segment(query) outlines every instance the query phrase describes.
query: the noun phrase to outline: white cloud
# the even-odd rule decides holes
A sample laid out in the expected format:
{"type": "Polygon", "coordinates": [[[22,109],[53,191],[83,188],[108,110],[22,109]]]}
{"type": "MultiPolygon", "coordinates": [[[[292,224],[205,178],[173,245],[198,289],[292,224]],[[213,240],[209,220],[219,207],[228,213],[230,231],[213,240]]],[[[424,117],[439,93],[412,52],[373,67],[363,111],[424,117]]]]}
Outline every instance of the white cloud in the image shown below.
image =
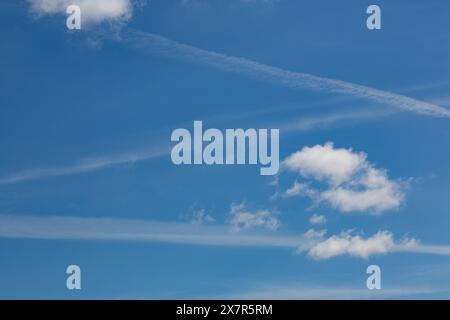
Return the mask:
{"type": "Polygon", "coordinates": [[[366,258],[374,254],[384,254],[393,248],[394,243],[392,234],[388,232],[382,231],[369,238],[365,239],[359,236],[353,236],[344,233],[339,236],[333,236],[311,248],[308,254],[315,258],[324,259],[344,254],[348,254],[354,256],[366,258]]]}
{"type": "Polygon", "coordinates": [[[283,193],[283,197],[287,198],[295,196],[297,196],[304,193],[306,191],[307,187],[306,185],[295,181],[293,185],[283,193]]]}
{"type": "Polygon", "coordinates": [[[28,0],[33,13],[43,16],[45,15],[66,14],[66,8],[71,4],[77,5],[81,8],[82,23],[98,23],[106,21],[127,21],[132,17],[133,9],[133,0],[28,0]]]}
{"type": "Polygon", "coordinates": [[[393,250],[395,244],[392,233],[385,231],[380,231],[371,237],[365,239],[358,235],[353,235],[349,232],[344,232],[338,235],[334,235],[325,240],[319,242],[312,246],[308,251],[308,255],[315,259],[321,260],[322,259],[327,259],[342,255],[348,255],[356,257],[367,258],[372,255],[379,254],[385,254],[393,250]]]}
{"type": "Polygon", "coordinates": [[[301,237],[302,241],[300,241],[298,246],[297,246],[296,250],[298,253],[302,252],[307,251],[312,247],[319,242],[323,241],[324,238],[327,232],[327,230],[326,229],[320,230],[309,229],[308,231],[304,233],[301,237]]]}
{"type": "Polygon", "coordinates": [[[278,235],[261,230],[257,232],[235,232],[225,225],[195,225],[190,223],[162,222],[141,219],[103,218],[81,217],[4,215],[0,215],[0,238],[25,239],[65,240],[116,241],[159,242],[192,245],[225,246],[274,247],[294,249],[302,245],[304,239],[298,236],[286,235],[278,235]]]}
{"type": "Polygon", "coordinates": [[[295,249],[299,252],[306,252],[317,259],[324,259],[344,254],[349,254],[356,257],[366,257],[372,254],[394,252],[404,252],[443,255],[450,256],[450,245],[422,245],[413,239],[408,239],[397,242],[393,240],[392,234],[386,231],[381,231],[371,238],[364,239],[359,236],[353,236],[347,232],[325,239],[326,230],[315,231],[311,229],[301,236],[281,235],[264,232],[235,233],[226,226],[212,225],[195,225],[187,223],[161,222],[145,220],[112,218],[38,216],[4,215],[0,214],[0,238],[13,239],[77,240],[94,241],[120,241],[161,242],[192,245],[227,246],[266,247],[273,247],[295,249]],[[346,241],[340,241],[343,237],[346,241]]]}
{"type": "Polygon", "coordinates": [[[326,221],[326,217],[324,215],[314,214],[310,217],[309,222],[309,223],[313,225],[317,225],[324,224],[326,221]]]}
{"type": "MultiPolygon", "coordinates": [[[[401,109],[405,109],[419,114],[450,118],[450,110],[439,106],[397,94],[335,79],[318,77],[310,74],[286,70],[247,59],[206,50],[174,41],[158,35],[131,29],[122,30],[122,37],[116,37],[116,33],[111,39],[118,40],[151,54],[155,53],[191,63],[197,63],[206,65],[222,71],[236,73],[254,79],[273,83],[295,89],[310,89],[319,91],[343,93],[352,97],[365,98],[377,104],[381,103],[401,109]]],[[[38,168],[15,173],[8,176],[0,177],[0,184],[10,184],[53,176],[58,176],[74,174],[95,170],[94,167],[99,169],[116,164],[126,162],[120,156],[116,159],[112,158],[108,161],[112,164],[103,164],[86,167],[82,165],[63,167],[38,168]]],[[[317,118],[304,118],[300,121],[286,124],[282,129],[286,131],[307,130],[316,127],[353,119],[369,118],[374,116],[373,111],[367,112],[359,112],[353,111],[328,115],[317,118]]],[[[67,3],[67,0],[28,0],[33,11],[40,15],[62,13],[58,7],[62,3],[67,3]]],[[[140,4],[145,3],[145,0],[126,0],[127,3],[140,4]]],[[[116,1],[125,1],[125,0],[112,0],[116,1]]],[[[128,16],[126,13],[121,16],[128,16]]],[[[377,115],[386,114],[383,110],[383,113],[377,115]]]]}
{"type": "Polygon", "coordinates": [[[112,154],[107,156],[83,158],[71,165],[54,167],[38,168],[17,172],[7,176],[0,177],[0,185],[6,185],[13,184],[25,181],[30,181],[43,178],[70,175],[95,171],[119,165],[138,162],[156,158],[170,154],[170,147],[162,146],[157,148],[152,147],[148,147],[144,149],[118,154],[112,154]]]}
{"type": "Polygon", "coordinates": [[[349,180],[354,173],[366,162],[366,155],[363,153],[355,153],[350,149],[335,149],[332,143],[330,141],[324,145],[316,145],[312,147],[305,147],[286,158],[283,163],[287,170],[296,171],[301,175],[305,177],[311,177],[320,181],[325,180],[334,185],[338,185],[349,180]]]}
{"type": "Polygon", "coordinates": [[[308,197],[312,199],[317,199],[317,198],[320,194],[317,193],[317,190],[314,189],[305,183],[300,183],[296,180],[291,187],[282,192],[278,193],[277,193],[273,196],[276,197],[280,196],[283,198],[289,198],[299,196],[304,196],[308,197]]]}
{"type": "Polygon", "coordinates": [[[323,192],[322,199],[329,202],[333,207],[343,212],[364,211],[368,210],[378,213],[397,208],[400,206],[404,198],[404,194],[401,188],[401,184],[397,182],[389,180],[385,172],[370,167],[360,181],[356,181],[357,184],[363,187],[363,190],[352,190],[345,187],[341,187],[323,192]],[[369,181],[373,178],[378,181],[369,181]]]}
{"type": "Polygon", "coordinates": [[[194,212],[190,220],[190,223],[196,225],[201,225],[199,224],[214,222],[215,220],[212,216],[207,213],[204,209],[201,209],[194,212]]]}
{"type": "Polygon", "coordinates": [[[351,110],[340,110],[336,112],[316,114],[317,115],[307,116],[303,115],[301,118],[295,119],[290,119],[285,122],[276,124],[276,127],[282,131],[284,136],[291,133],[307,131],[317,129],[327,128],[331,126],[341,126],[345,124],[353,123],[391,116],[400,112],[396,109],[377,106],[377,109],[371,108],[361,110],[360,108],[351,110]]]}
{"type": "Polygon", "coordinates": [[[351,149],[335,148],[333,144],[329,142],[324,145],[318,145],[311,147],[305,147],[286,158],[281,165],[286,169],[298,173],[301,177],[318,182],[325,182],[325,190],[312,188],[303,183],[295,182],[293,186],[283,193],[284,197],[291,197],[296,195],[309,197],[318,202],[325,202],[341,212],[361,212],[368,211],[376,213],[382,213],[389,210],[398,209],[404,200],[404,190],[405,183],[389,179],[386,171],[376,168],[368,161],[365,153],[355,152],[351,149]]]}
{"type": "Polygon", "coordinates": [[[136,47],[151,52],[193,63],[198,63],[219,69],[223,71],[235,73],[255,79],[276,84],[297,90],[303,90],[307,89],[322,92],[346,94],[352,97],[360,98],[406,110],[425,115],[450,118],[450,110],[436,105],[418,100],[402,95],[336,79],[320,77],[310,74],[287,70],[264,64],[248,59],[202,49],[174,41],[158,35],[134,30],[128,30],[122,34],[121,40],[136,47]]]}
{"type": "Polygon", "coordinates": [[[230,211],[230,222],[235,230],[245,229],[249,229],[257,227],[261,227],[270,230],[275,230],[279,228],[281,224],[277,218],[276,218],[274,213],[268,210],[263,210],[251,211],[246,208],[245,204],[232,204],[230,211]]]}

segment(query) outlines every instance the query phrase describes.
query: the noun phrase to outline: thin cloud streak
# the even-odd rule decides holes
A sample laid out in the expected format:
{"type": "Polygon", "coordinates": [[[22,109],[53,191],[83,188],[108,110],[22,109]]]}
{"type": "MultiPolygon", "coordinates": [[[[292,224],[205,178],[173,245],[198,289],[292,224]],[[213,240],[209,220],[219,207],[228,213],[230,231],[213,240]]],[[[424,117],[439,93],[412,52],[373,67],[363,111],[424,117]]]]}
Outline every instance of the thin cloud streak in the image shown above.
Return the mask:
{"type": "MultiPolygon", "coordinates": [[[[256,62],[248,59],[231,56],[201,49],[176,42],[160,36],[131,29],[125,29],[121,34],[121,40],[135,47],[190,62],[204,64],[226,71],[245,75],[255,79],[274,83],[296,89],[309,89],[313,90],[347,94],[357,98],[364,98],[422,114],[440,117],[450,117],[450,110],[436,105],[417,100],[404,96],[351,83],[327,78],[323,78],[304,73],[294,72],[256,62]]],[[[170,150],[160,151],[151,150],[114,155],[97,159],[85,159],[73,165],[54,167],[30,169],[0,177],[0,185],[7,185],[49,177],[63,176],[94,171],[117,165],[152,159],[168,154],[170,150]]],[[[314,117],[309,117],[293,122],[281,124],[280,128],[288,133],[299,131],[304,131],[318,127],[324,127],[336,123],[361,119],[368,119],[391,114],[391,112],[384,109],[383,113],[377,112],[343,112],[314,117]]]]}
{"type": "Polygon", "coordinates": [[[136,152],[131,152],[104,157],[83,159],[73,165],[61,166],[57,167],[39,168],[27,170],[20,172],[14,173],[8,176],[0,177],[0,185],[6,185],[49,177],[62,176],[89,172],[99,170],[113,166],[118,165],[137,162],[159,157],[169,153],[169,149],[162,148],[160,149],[154,149],[136,152]]]}
{"type": "Polygon", "coordinates": [[[207,65],[225,71],[247,76],[251,78],[269,82],[295,89],[307,89],[324,92],[346,94],[357,98],[361,98],[388,105],[425,115],[450,118],[450,110],[433,104],[417,100],[406,96],[336,79],[320,77],[310,74],[286,70],[247,59],[206,50],[180,43],[158,35],[128,28],[122,31],[120,38],[123,42],[137,48],[147,50],[151,52],[189,62],[207,65]]]}
{"type": "MultiPolygon", "coordinates": [[[[0,215],[0,238],[21,239],[64,240],[111,241],[161,242],[188,245],[220,246],[253,247],[295,249],[301,248],[305,250],[312,247],[315,243],[306,237],[291,235],[284,235],[265,232],[237,232],[225,225],[195,225],[186,223],[170,222],[161,222],[145,220],[131,219],[74,217],[50,216],[0,215]]],[[[409,243],[405,244],[396,244],[387,252],[421,253],[441,255],[450,255],[450,246],[415,244],[409,243]]]]}
{"type": "Polygon", "coordinates": [[[412,247],[402,246],[395,246],[393,249],[394,252],[406,252],[421,253],[425,254],[442,255],[446,255],[444,256],[450,255],[450,246],[434,245],[430,245],[420,244],[420,243],[412,247]]]}
{"type": "MultiPolygon", "coordinates": [[[[120,154],[113,154],[102,157],[90,158],[85,158],[72,165],[41,168],[35,168],[0,177],[0,185],[8,185],[51,177],[64,176],[96,171],[119,165],[149,160],[170,154],[170,146],[165,147],[155,148],[142,150],[125,152],[120,154]]],[[[284,134],[291,134],[297,132],[302,132],[326,127],[351,121],[362,120],[368,120],[390,115],[396,113],[396,111],[383,109],[371,112],[367,111],[342,111],[321,115],[315,115],[302,118],[289,122],[274,124],[269,127],[280,128],[284,134]]],[[[220,117],[222,120],[228,117],[224,115],[220,117]]]]}
{"type": "Polygon", "coordinates": [[[258,288],[253,291],[229,293],[215,298],[220,299],[241,299],[264,300],[295,300],[314,299],[337,300],[362,300],[404,298],[413,298],[417,296],[424,296],[441,293],[446,293],[450,291],[449,289],[412,288],[408,287],[403,288],[399,287],[395,288],[384,288],[381,290],[369,290],[365,288],[337,287],[315,287],[302,285],[294,286],[290,285],[285,287],[279,287],[275,286],[258,288]]]}
{"type": "Polygon", "coordinates": [[[0,237],[7,238],[55,240],[71,240],[142,241],[161,242],[194,245],[240,246],[263,247],[279,247],[295,249],[301,242],[303,238],[292,236],[275,236],[262,233],[242,233],[236,232],[225,226],[217,226],[195,225],[186,223],[166,222],[160,222],[144,220],[105,218],[88,218],[52,216],[44,217],[30,216],[0,215],[0,237]]]}
{"type": "Polygon", "coordinates": [[[309,116],[275,125],[274,127],[278,128],[285,134],[307,131],[315,129],[326,128],[335,125],[339,125],[339,124],[364,120],[369,120],[377,118],[390,116],[398,112],[395,110],[388,110],[384,108],[380,110],[352,110],[335,112],[326,114],[309,116]]]}

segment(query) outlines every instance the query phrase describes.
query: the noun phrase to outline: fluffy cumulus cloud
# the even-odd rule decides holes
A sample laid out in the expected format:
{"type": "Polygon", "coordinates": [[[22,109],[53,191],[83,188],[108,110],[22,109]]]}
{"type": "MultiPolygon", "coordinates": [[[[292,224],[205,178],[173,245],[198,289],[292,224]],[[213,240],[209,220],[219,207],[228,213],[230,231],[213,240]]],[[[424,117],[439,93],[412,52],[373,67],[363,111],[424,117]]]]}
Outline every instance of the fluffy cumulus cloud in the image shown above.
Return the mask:
{"type": "Polygon", "coordinates": [[[324,145],[318,145],[311,147],[305,147],[291,155],[284,160],[284,166],[291,171],[297,171],[300,175],[322,181],[323,180],[329,181],[334,185],[338,185],[349,180],[356,170],[362,166],[366,160],[366,155],[363,153],[355,153],[347,149],[335,149],[332,143],[327,143],[324,145]]]}
{"type": "Polygon", "coordinates": [[[92,24],[106,21],[121,22],[129,20],[132,16],[134,5],[141,5],[145,2],[142,0],[28,0],[32,12],[40,16],[60,14],[66,14],[66,10],[69,5],[78,5],[81,10],[82,22],[86,24],[92,24]]]}
{"type": "Polygon", "coordinates": [[[305,147],[286,158],[283,162],[283,166],[286,170],[295,172],[310,183],[323,182],[326,188],[312,188],[306,183],[295,182],[292,186],[284,192],[284,197],[290,197],[298,195],[307,196],[319,202],[325,202],[341,212],[360,212],[367,211],[378,213],[399,208],[404,199],[404,183],[400,181],[390,180],[386,171],[375,167],[367,160],[367,154],[360,152],[355,152],[351,149],[335,148],[333,144],[329,142],[324,145],[318,145],[311,147],[305,147]]]}
{"type": "Polygon", "coordinates": [[[328,201],[332,206],[344,212],[361,211],[370,210],[376,212],[383,212],[392,209],[398,208],[402,202],[404,195],[401,187],[401,183],[389,180],[386,172],[372,168],[368,168],[364,175],[355,182],[358,187],[357,191],[347,187],[339,187],[335,189],[331,189],[324,192],[322,196],[324,200],[328,201]]]}
{"type": "Polygon", "coordinates": [[[316,244],[309,250],[308,255],[316,259],[326,259],[345,254],[357,257],[367,258],[371,255],[378,254],[385,254],[391,250],[394,246],[394,242],[392,233],[385,231],[381,231],[370,237],[365,239],[358,235],[352,235],[347,232],[345,232],[339,235],[334,235],[323,241],[316,244]]]}
{"type": "Polygon", "coordinates": [[[392,233],[388,231],[380,231],[370,237],[364,238],[362,236],[352,234],[351,231],[345,231],[337,235],[332,235],[326,239],[324,231],[319,231],[309,230],[304,236],[305,239],[310,239],[309,245],[298,248],[298,252],[306,251],[309,256],[317,260],[322,260],[344,255],[363,258],[367,258],[374,255],[386,254],[393,251],[397,248],[411,248],[417,245],[416,239],[404,239],[400,241],[395,241],[392,233]]]}
{"type": "Polygon", "coordinates": [[[269,230],[275,230],[279,228],[281,224],[273,212],[269,210],[258,210],[252,211],[248,209],[244,203],[240,204],[232,204],[230,210],[230,223],[235,230],[248,229],[257,227],[262,228],[269,230]]]}

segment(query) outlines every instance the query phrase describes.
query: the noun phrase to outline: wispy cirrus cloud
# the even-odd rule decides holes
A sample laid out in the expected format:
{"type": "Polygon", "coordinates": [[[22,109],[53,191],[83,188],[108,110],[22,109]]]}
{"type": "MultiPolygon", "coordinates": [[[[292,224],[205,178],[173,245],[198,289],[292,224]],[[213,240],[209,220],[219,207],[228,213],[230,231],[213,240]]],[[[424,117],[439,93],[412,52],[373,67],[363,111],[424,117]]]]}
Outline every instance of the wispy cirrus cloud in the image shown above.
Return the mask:
{"type": "Polygon", "coordinates": [[[5,185],[51,177],[62,176],[84,173],[95,171],[118,165],[142,161],[160,157],[169,153],[170,149],[168,148],[161,147],[159,148],[149,148],[145,150],[120,153],[101,157],[87,158],[82,159],[71,165],[42,168],[35,168],[14,173],[6,176],[0,177],[0,185],[5,185]]]}
{"type": "Polygon", "coordinates": [[[230,222],[235,230],[247,229],[260,228],[273,231],[278,229],[281,224],[276,215],[273,211],[267,209],[255,210],[250,210],[244,202],[240,204],[231,204],[230,211],[230,222]]]}
{"type": "Polygon", "coordinates": [[[223,71],[235,73],[258,80],[272,83],[294,89],[311,90],[322,92],[343,94],[387,105],[425,115],[450,118],[450,110],[433,104],[408,97],[403,95],[377,89],[345,81],[317,76],[310,74],[287,70],[261,63],[248,59],[202,49],[174,41],[156,34],[125,28],[121,34],[121,40],[125,43],[142,50],[192,63],[207,65],[223,71]]]}
{"type": "Polygon", "coordinates": [[[294,284],[290,283],[283,286],[279,284],[275,285],[269,285],[257,286],[250,290],[243,290],[229,293],[214,298],[219,299],[231,299],[280,300],[294,300],[313,299],[336,300],[351,300],[396,299],[402,299],[415,298],[419,296],[424,297],[438,293],[449,293],[450,289],[446,288],[431,288],[424,286],[423,287],[399,286],[387,288],[380,290],[369,290],[366,288],[343,286],[323,286],[300,283],[294,284]]]}
{"type": "MultiPolygon", "coordinates": [[[[113,153],[107,155],[90,157],[85,157],[71,164],[27,169],[9,174],[0,176],[0,185],[7,185],[47,178],[52,177],[65,176],[97,171],[124,164],[148,160],[156,158],[170,154],[170,146],[159,147],[151,146],[137,150],[131,150],[113,153]]],[[[302,132],[326,127],[338,123],[342,123],[358,119],[361,120],[367,118],[372,119],[382,114],[376,113],[369,114],[366,112],[360,113],[356,111],[352,112],[344,111],[346,112],[335,112],[331,114],[317,115],[303,118],[293,122],[287,123],[283,126],[276,125],[273,127],[280,127],[283,132],[302,132]]],[[[227,115],[221,115],[220,120],[227,119],[227,115]]],[[[237,116],[233,115],[229,117],[235,118],[237,116]]],[[[216,118],[211,120],[217,121],[216,118]]]]}
{"type": "MultiPolygon", "coordinates": [[[[358,98],[362,98],[389,105],[422,114],[440,117],[450,117],[450,110],[437,105],[408,97],[403,95],[377,89],[341,80],[317,76],[310,74],[287,70],[257,62],[249,59],[237,57],[203,49],[174,41],[159,35],[131,29],[127,29],[122,34],[121,40],[134,46],[154,52],[190,62],[205,64],[218,68],[224,71],[237,73],[257,79],[271,82],[295,89],[306,89],[344,94],[358,98]]],[[[72,4],[79,5],[83,13],[83,20],[89,23],[96,23],[104,21],[125,21],[131,19],[134,6],[142,6],[147,2],[144,0],[28,0],[31,10],[38,15],[45,15],[64,14],[67,7],[72,4]]],[[[253,3],[258,2],[272,2],[265,0],[261,1],[249,0],[240,1],[253,3]]],[[[191,2],[183,0],[183,4],[191,2]]],[[[117,39],[116,34],[113,39],[117,39]]]]}
{"type": "Polygon", "coordinates": [[[326,237],[326,230],[316,231],[311,229],[302,235],[297,235],[258,231],[237,232],[228,226],[222,225],[202,225],[187,223],[163,222],[133,219],[48,216],[0,215],[0,238],[19,239],[61,240],[114,241],[163,242],[184,245],[260,247],[288,249],[304,252],[317,260],[323,260],[342,255],[347,255],[364,258],[377,254],[385,254],[397,252],[421,253],[443,255],[450,255],[450,246],[440,245],[424,245],[413,239],[395,240],[392,234],[386,231],[381,231],[373,236],[366,238],[346,232],[339,235],[326,237]],[[336,246],[334,242],[340,242],[336,246]]]}
{"type": "Polygon", "coordinates": [[[195,210],[189,220],[190,223],[196,225],[200,225],[206,223],[211,223],[215,221],[215,219],[203,209],[198,209],[200,210],[195,210]]]}
{"type": "Polygon", "coordinates": [[[251,232],[237,232],[228,226],[224,225],[209,225],[172,222],[162,222],[133,219],[72,217],[54,216],[39,217],[35,216],[0,215],[0,237],[6,238],[64,240],[145,241],[165,242],[189,245],[238,246],[296,248],[303,239],[297,236],[280,236],[272,235],[262,232],[255,233],[251,232]]]}
{"type": "Polygon", "coordinates": [[[397,114],[400,110],[391,108],[389,109],[385,108],[369,109],[359,109],[354,108],[353,110],[340,110],[332,112],[311,115],[307,115],[275,124],[273,125],[281,130],[285,135],[300,132],[305,132],[313,130],[322,129],[345,124],[349,124],[357,122],[374,120],[375,119],[385,118],[397,114]]]}
{"type": "MultiPolygon", "coordinates": [[[[205,50],[170,40],[161,36],[127,28],[123,31],[120,38],[123,42],[135,47],[154,53],[171,57],[189,62],[209,65],[223,71],[237,73],[248,77],[281,85],[296,89],[303,89],[346,94],[353,97],[366,99],[422,114],[440,117],[450,117],[450,110],[439,106],[400,95],[334,79],[324,78],[304,73],[290,71],[256,62],[252,60],[227,55],[205,50]]],[[[154,158],[153,151],[140,151],[113,155],[97,160],[83,160],[73,165],[42,168],[35,168],[0,177],[0,185],[6,185],[48,177],[71,175],[103,169],[115,165],[154,158]]],[[[352,112],[346,111],[323,115],[308,117],[282,124],[281,129],[287,132],[304,131],[333,124],[360,119],[370,119],[382,115],[386,115],[386,111],[380,114],[376,112],[352,112]]],[[[97,9],[92,12],[98,11],[98,19],[102,19],[103,15],[120,16],[127,10],[117,10],[104,9],[109,6],[113,8],[126,8],[133,5],[131,0],[114,0],[119,2],[123,1],[124,5],[103,4],[102,0],[96,0],[95,4],[89,4],[97,9]]],[[[33,8],[42,14],[54,14],[58,12],[66,0],[61,0],[54,3],[47,0],[29,0],[33,8]]],[[[103,33],[102,37],[110,37],[103,33]]],[[[88,0],[78,0],[83,3],[88,0]]],[[[113,38],[117,40],[116,33],[113,38]]]]}
{"type": "MultiPolygon", "coordinates": [[[[156,146],[150,146],[140,149],[123,151],[100,156],[85,157],[71,164],[43,167],[32,168],[0,176],[0,185],[7,185],[47,178],[52,177],[65,176],[97,171],[124,164],[148,160],[156,158],[170,154],[170,146],[156,146]]],[[[337,124],[341,124],[356,120],[361,121],[365,119],[373,119],[382,116],[386,116],[394,112],[388,110],[382,113],[378,112],[340,111],[327,114],[313,115],[308,117],[304,117],[282,124],[275,124],[270,127],[277,127],[284,132],[288,133],[299,132],[303,132],[323,128],[337,124]]],[[[213,118],[211,121],[221,121],[229,117],[233,119],[240,116],[223,114],[217,119],[213,118]]],[[[248,116],[243,113],[242,117],[248,116]]]]}

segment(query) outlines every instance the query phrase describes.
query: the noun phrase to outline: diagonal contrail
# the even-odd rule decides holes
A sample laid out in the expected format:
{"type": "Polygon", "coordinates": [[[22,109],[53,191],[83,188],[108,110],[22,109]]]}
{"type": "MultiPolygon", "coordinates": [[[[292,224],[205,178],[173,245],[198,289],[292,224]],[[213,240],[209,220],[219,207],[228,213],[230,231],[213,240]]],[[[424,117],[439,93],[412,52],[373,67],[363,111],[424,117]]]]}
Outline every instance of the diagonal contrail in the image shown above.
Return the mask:
{"type": "Polygon", "coordinates": [[[346,94],[358,98],[362,98],[414,112],[420,114],[441,117],[450,117],[450,110],[446,108],[398,94],[340,80],[315,76],[310,74],[286,70],[247,59],[206,50],[174,41],[158,35],[128,28],[121,31],[120,40],[129,45],[155,53],[189,62],[207,65],[225,71],[243,75],[255,79],[273,83],[295,89],[306,89],[331,93],[346,94]]]}
{"type": "Polygon", "coordinates": [[[99,170],[113,166],[129,163],[132,163],[159,157],[163,156],[169,153],[169,148],[162,148],[158,149],[151,149],[106,156],[108,157],[83,159],[72,165],[53,167],[32,169],[14,173],[0,178],[0,185],[6,185],[13,184],[25,181],[29,181],[47,177],[61,176],[84,173],[99,170]]]}
{"type": "MultiPolygon", "coordinates": [[[[290,71],[260,63],[251,60],[200,49],[192,46],[176,42],[158,35],[135,30],[129,28],[122,30],[120,39],[131,46],[162,55],[189,62],[208,65],[224,71],[231,72],[244,75],[254,79],[265,81],[296,89],[308,89],[336,93],[342,93],[358,98],[363,98],[421,114],[439,117],[450,117],[450,110],[440,106],[410,98],[406,96],[376,89],[339,80],[319,77],[309,74],[290,71]]],[[[98,170],[112,166],[127,163],[146,160],[167,154],[169,150],[160,151],[150,150],[113,155],[100,159],[94,159],[84,160],[76,164],[67,166],[33,169],[15,173],[0,178],[0,185],[6,185],[48,177],[69,175],[98,170]]],[[[371,114],[349,113],[328,115],[323,117],[301,119],[295,123],[284,124],[286,132],[307,130],[317,125],[324,125],[350,119],[371,117],[371,114]]],[[[103,38],[111,38],[110,34],[102,34],[103,38]]]]}

